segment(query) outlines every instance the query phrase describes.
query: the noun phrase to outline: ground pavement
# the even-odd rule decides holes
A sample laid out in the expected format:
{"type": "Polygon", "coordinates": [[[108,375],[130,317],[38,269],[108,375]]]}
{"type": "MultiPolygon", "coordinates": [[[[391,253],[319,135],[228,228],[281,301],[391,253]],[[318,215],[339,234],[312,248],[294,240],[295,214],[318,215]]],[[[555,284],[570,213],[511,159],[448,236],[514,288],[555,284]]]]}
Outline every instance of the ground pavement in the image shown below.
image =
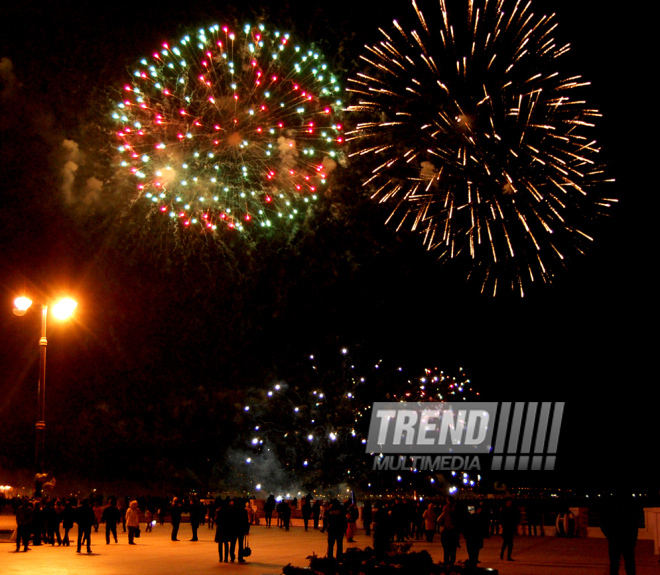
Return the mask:
{"type": "MultiPolygon", "coordinates": [[[[69,535],[74,535],[71,547],[34,546],[29,552],[15,552],[15,543],[4,540],[0,545],[0,574],[5,575],[78,575],[83,572],[94,575],[124,575],[131,573],[142,575],[235,575],[279,575],[288,563],[301,567],[309,566],[307,558],[313,553],[323,557],[327,551],[325,534],[312,530],[305,532],[297,519],[289,532],[276,527],[252,526],[250,536],[250,546],[253,551],[246,564],[218,563],[217,544],[213,543],[214,532],[205,526],[199,527],[199,542],[190,542],[191,529],[189,524],[182,524],[179,534],[180,542],[171,542],[171,525],[155,526],[152,533],[145,533],[142,523],[142,535],[135,546],[128,546],[126,533],[119,532],[119,543],[106,545],[103,524],[97,532],[92,532],[92,554],[77,554],[75,544],[76,526],[69,535]]],[[[553,537],[517,537],[514,545],[513,562],[501,561],[499,557],[500,536],[487,539],[480,556],[481,566],[496,569],[500,575],[608,575],[607,547],[604,539],[568,539],[553,537]]],[[[660,575],[660,564],[654,555],[651,541],[639,541],[636,553],[638,575],[660,575]]],[[[426,549],[436,562],[442,560],[442,548],[437,537],[433,543],[413,542],[412,551],[426,549]]],[[[355,543],[344,545],[363,548],[372,544],[371,539],[359,529],[355,543]]],[[[13,515],[0,515],[0,531],[15,528],[13,515]]],[[[467,558],[464,544],[458,551],[458,561],[467,558]]]]}

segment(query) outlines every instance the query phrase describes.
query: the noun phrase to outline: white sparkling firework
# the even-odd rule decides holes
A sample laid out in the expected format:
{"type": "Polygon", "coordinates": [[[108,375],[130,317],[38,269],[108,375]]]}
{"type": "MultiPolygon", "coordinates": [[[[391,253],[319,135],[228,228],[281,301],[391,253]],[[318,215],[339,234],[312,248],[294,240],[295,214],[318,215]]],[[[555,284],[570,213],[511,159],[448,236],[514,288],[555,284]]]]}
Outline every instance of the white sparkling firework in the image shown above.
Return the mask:
{"type": "Polygon", "coordinates": [[[392,32],[381,31],[383,38],[363,55],[364,69],[348,81],[355,100],[348,108],[360,120],[347,136],[358,148],[350,156],[373,160],[372,174],[363,184],[373,189],[373,197],[394,206],[390,218],[400,226],[420,232],[427,248],[438,252],[440,261],[467,260],[472,274],[480,278],[483,290],[495,294],[502,281],[522,295],[524,284],[531,281],[551,282],[555,269],[564,265],[565,256],[580,252],[591,239],[585,227],[614,200],[604,200],[595,188],[606,180],[597,158],[599,150],[591,134],[599,112],[588,107],[578,94],[586,83],[577,76],[567,76],[560,71],[558,59],[568,51],[568,46],[558,46],[552,36],[556,26],[552,16],[536,16],[529,1],[501,0],[451,1],[439,0],[439,8],[425,15],[413,0],[416,22],[410,31],[395,21],[392,32]]]}

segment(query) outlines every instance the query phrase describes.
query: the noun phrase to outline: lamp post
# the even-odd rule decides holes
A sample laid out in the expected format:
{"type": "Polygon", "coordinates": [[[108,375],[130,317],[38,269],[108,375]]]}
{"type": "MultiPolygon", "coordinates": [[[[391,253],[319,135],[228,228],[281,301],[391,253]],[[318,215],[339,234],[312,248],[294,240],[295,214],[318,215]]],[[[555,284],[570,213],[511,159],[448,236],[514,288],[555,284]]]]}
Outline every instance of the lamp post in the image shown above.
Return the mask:
{"type": "MultiPolygon", "coordinates": [[[[47,332],[48,304],[41,304],[41,327],[39,343],[39,371],[36,431],[35,465],[36,469],[35,484],[35,497],[40,497],[43,478],[45,439],[45,416],[46,366],[47,332]]],[[[65,298],[58,301],[53,307],[53,315],[58,319],[66,319],[71,316],[78,304],[70,298],[65,298]]],[[[19,297],[14,302],[14,315],[23,316],[32,305],[32,301],[26,297],[19,297]]]]}

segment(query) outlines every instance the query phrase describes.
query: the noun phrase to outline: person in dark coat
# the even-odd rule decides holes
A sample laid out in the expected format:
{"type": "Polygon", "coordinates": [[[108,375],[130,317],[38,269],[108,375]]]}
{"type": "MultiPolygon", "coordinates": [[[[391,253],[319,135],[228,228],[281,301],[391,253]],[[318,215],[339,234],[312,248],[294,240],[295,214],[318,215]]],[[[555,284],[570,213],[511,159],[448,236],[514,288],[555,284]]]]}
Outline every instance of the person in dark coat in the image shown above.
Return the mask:
{"type": "Polygon", "coordinates": [[[638,534],[638,511],[630,500],[617,496],[614,501],[610,503],[603,513],[601,525],[601,529],[608,541],[608,551],[610,564],[609,575],[618,575],[620,562],[623,556],[625,571],[627,575],[636,575],[635,550],[638,534]]]}
{"type": "Polygon", "coordinates": [[[229,562],[230,537],[229,532],[229,515],[228,508],[224,503],[220,503],[217,507],[214,519],[216,528],[215,537],[215,542],[218,543],[219,561],[222,562],[229,562]]]}
{"type": "Polygon", "coordinates": [[[62,514],[62,526],[64,530],[64,533],[62,541],[62,546],[70,546],[69,532],[72,528],[75,521],[75,514],[73,506],[71,501],[67,501],[64,506],[62,514]]]}
{"type": "Polygon", "coordinates": [[[264,506],[265,520],[267,527],[271,527],[272,514],[274,510],[276,505],[274,495],[270,494],[264,506]]]}
{"type": "Polygon", "coordinates": [[[45,518],[47,537],[46,542],[54,546],[56,540],[59,547],[62,543],[59,526],[61,519],[61,506],[59,502],[57,504],[53,501],[49,501],[46,506],[45,511],[45,518]]]}
{"type": "Polygon", "coordinates": [[[309,498],[305,498],[302,507],[302,515],[304,526],[304,530],[307,531],[310,518],[312,514],[312,506],[309,500],[309,498]]]}
{"type": "Polygon", "coordinates": [[[337,500],[333,500],[329,508],[326,512],[327,520],[327,539],[328,543],[327,558],[333,558],[334,549],[336,544],[336,559],[340,560],[343,555],[343,540],[347,525],[346,520],[346,515],[344,510],[337,500]]]}
{"type": "Polygon", "coordinates": [[[484,534],[487,529],[487,525],[483,511],[483,506],[478,505],[472,513],[466,513],[460,523],[461,527],[466,543],[466,548],[468,555],[468,563],[472,568],[476,568],[479,562],[479,554],[484,544],[484,534]]]}
{"type": "Polygon", "coordinates": [[[312,510],[313,526],[314,530],[319,528],[319,524],[321,509],[321,505],[319,500],[316,500],[312,506],[312,510]]]}
{"type": "Polygon", "coordinates": [[[278,516],[282,523],[281,523],[280,527],[284,527],[286,531],[289,531],[292,510],[290,505],[284,500],[282,500],[277,507],[278,516]]]}
{"type": "Polygon", "coordinates": [[[236,545],[238,542],[238,562],[242,563],[246,562],[243,556],[244,543],[244,539],[249,530],[249,522],[247,512],[243,502],[239,500],[232,500],[229,505],[228,512],[228,530],[230,546],[230,561],[233,562],[236,558],[236,545]]]}
{"type": "Polygon", "coordinates": [[[507,551],[507,561],[513,561],[512,552],[514,539],[520,520],[520,515],[518,510],[514,505],[513,500],[507,499],[505,505],[502,509],[500,515],[500,524],[502,528],[502,535],[503,539],[500,556],[500,559],[504,559],[504,552],[507,551]]]}
{"type": "Polygon", "coordinates": [[[16,536],[16,551],[19,552],[22,543],[24,552],[29,551],[29,543],[32,530],[33,508],[32,504],[27,497],[24,497],[16,511],[16,521],[17,525],[16,536]]]}
{"type": "Polygon", "coordinates": [[[101,522],[106,524],[105,534],[106,538],[106,544],[110,544],[110,536],[112,533],[115,543],[118,543],[117,530],[117,526],[121,520],[119,509],[117,507],[117,501],[113,497],[110,501],[108,506],[104,508],[101,518],[101,522]]]}
{"type": "Polygon", "coordinates": [[[388,510],[384,503],[380,502],[374,510],[373,517],[373,538],[374,550],[376,557],[381,558],[389,553],[391,546],[392,532],[390,518],[388,510]]]}
{"type": "Polygon", "coordinates": [[[33,537],[33,545],[37,547],[41,545],[45,530],[45,515],[40,501],[35,500],[33,504],[32,529],[33,537]]]}
{"type": "Polygon", "coordinates": [[[78,527],[77,552],[80,554],[83,541],[86,541],[87,549],[87,553],[91,553],[91,532],[96,520],[94,512],[89,503],[89,499],[85,498],[82,501],[80,506],[76,510],[76,520],[78,527]]]}
{"type": "Polygon", "coordinates": [[[172,526],[171,541],[178,541],[178,532],[181,521],[182,515],[182,506],[178,497],[174,497],[172,502],[171,509],[171,522],[172,526]]]}
{"type": "Polygon", "coordinates": [[[203,504],[199,501],[197,497],[192,497],[190,505],[190,520],[192,532],[192,536],[191,541],[198,541],[198,529],[200,524],[203,523],[204,519],[205,510],[203,504]]]}

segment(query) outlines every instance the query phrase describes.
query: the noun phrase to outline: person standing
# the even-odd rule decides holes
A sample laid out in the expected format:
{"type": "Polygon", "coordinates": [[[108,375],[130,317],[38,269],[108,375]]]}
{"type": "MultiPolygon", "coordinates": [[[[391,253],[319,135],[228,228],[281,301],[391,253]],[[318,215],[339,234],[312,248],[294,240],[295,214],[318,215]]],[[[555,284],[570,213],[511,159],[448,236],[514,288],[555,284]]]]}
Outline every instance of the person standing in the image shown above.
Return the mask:
{"type": "Polygon", "coordinates": [[[92,528],[96,520],[93,510],[89,503],[89,499],[85,498],[82,501],[80,506],[76,508],[76,520],[78,524],[77,553],[80,553],[83,542],[86,542],[87,549],[87,553],[92,553],[91,546],[91,534],[92,528]]]}
{"type": "Polygon", "coordinates": [[[54,547],[56,540],[59,547],[62,542],[59,527],[61,520],[61,505],[59,501],[57,503],[51,500],[47,503],[45,511],[45,517],[47,538],[46,541],[54,547]]]}
{"type": "Polygon", "coordinates": [[[333,558],[334,549],[336,545],[336,559],[341,560],[343,553],[343,540],[347,525],[345,513],[342,507],[337,500],[333,500],[326,512],[327,524],[327,539],[328,543],[327,558],[333,558]]]}
{"type": "Polygon", "coordinates": [[[111,498],[108,505],[105,508],[101,517],[101,522],[105,523],[106,529],[105,527],[106,544],[110,544],[110,535],[112,535],[116,544],[118,542],[117,531],[117,526],[121,520],[119,510],[117,507],[117,502],[115,498],[111,498]]]}
{"type": "Polygon", "coordinates": [[[289,531],[292,510],[290,505],[283,499],[277,506],[278,516],[282,523],[281,523],[280,527],[284,527],[286,531],[289,531]]]}
{"type": "Polygon", "coordinates": [[[610,564],[609,575],[618,575],[620,562],[623,556],[625,571],[627,575],[636,575],[635,550],[638,534],[638,524],[637,511],[631,501],[624,500],[621,496],[617,496],[615,500],[604,511],[601,525],[601,529],[608,541],[608,552],[610,564]]]}
{"type": "Polygon", "coordinates": [[[313,527],[316,531],[319,529],[319,524],[321,509],[321,505],[319,500],[315,500],[314,504],[312,505],[312,509],[313,527]]]}
{"type": "Polygon", "coordinates": [[[273,494],[270,494],[264,506],[265,520],[267,527],[271,527],[272,515],[275,508],[275,499],[273,494]]]}
{"type": "Polygon", "coordinates": [[[219,562],[229,562],[229,547],[230,543],[229,528],[229,518],[227,506],[222,501],[216,508],[214,520],[216,528],[215,537],[215,542],[218,543],[219,562]]]}
{"type": "Polygon", "coordinates": [[[197,497],[192,497],[190,505],[190,520],[192,532],[192,536],[191,541],[198,541],[198,530],[199,526],[204,520],[204,507],[199,501],[197,497]]]}
{"type": "Polygon", "coordinates": [[[228,529],[230,545],[230,552],[231,562],[234,562],[236,558],[236,543],[238,543],[238,562],[242,563],[246,562],[243,556],[244,542],[245,536],[249,530],[249,525],[247,512],[243,503],[239,500],[234,499],[230,503],[228,513],[228,529]]]}
{"type": "Polygon", "coordinates": [[[355,503],[351,503],[346,511],[346,519],[347,523],[346,534],[346,538],[347,542],[355,542],[354,537],[357,531],[357,520],[359,516],[359,511],[355,503]]]}
{"type": "Polygon", "coordinates": [[[308,526],[312,513],[312,507],[308,497],[303,499],[302,510],[302,515],[304,527],[304,531],[308,531],[308,526]]]}
{"type": "Polygon", "coordinates": [[[452,500],[448,499],[437,522],[440,526],[441,530],[441,542],[444,552],[444,563],[447,565],[452,565],[456,562],[456,557],[459,540],[459,532],[457,528],[454,511],[454,505],[452,500]]]}
{"type": "Polygon", "coordinates": [[[16,521],[17,525],[16,534],[16,553],[20,550],[22,544],[24,553],[29,550],[29,543],[32,530],[33,507],[32,504],[27,497],[24,497],[16,511],[16,521]]]}
{"type": "Polygon", "coordinates": [[[520,515],[512,499],[507,499],[505,505],[502,510],[500,516],[500,523],[502,530],[502,535],[503,539],[500,556],[500,559],[504,559],[505,549],[507,552],[507,561],[513,561],[512,554],[515,532],[516,534],[520,519],[520,515]]]}
{"type": "Polygon", "coordinates": [[[180,501],[178,497],[174,497],[172,501],[171,510],[171,522],[172,526],[171,541],[178,541],[178,532],[181,521],[182,515],[182,506],[180,501]]]}
{"type": "Polygon", "coordinates": [[[370,536],[371,534],[371,526],[373,514],[372,513],[372,507],[370,502],[366,501],[363,506],[362,511],[362,518],[363,526],[365,530],[365,535],[370,536]]]}
{"type": "Polygon", "coordinates": [[[429,503],[427,508],[423,514],[424,527],[426,535],[427,542],[432,542],[435,532],[436,528],[437,516],[435,509],[434,503],[429,503]]]}
{"type": "Polygon", "coordinates": [[[129,507],[126,513],[126,523],[128,531],[128,535],[129,545],[135,545],[134,539],[139,531],[139,515],[138,502],[134,500],[130,502],[129,507]]]}
{"type": "Polygon", "coordinates": [[[471,567],[475,569],[478,565],[479,561],[479,555],[480,551],[483,547],[484,541],[484,534],[487,529],[487,523],[484,522],[483,505],[478,505],[472,513],[468,511],[461,522],[462,529],[466,544],[466,548],[468,555],[468,562],[471,567]]]}

